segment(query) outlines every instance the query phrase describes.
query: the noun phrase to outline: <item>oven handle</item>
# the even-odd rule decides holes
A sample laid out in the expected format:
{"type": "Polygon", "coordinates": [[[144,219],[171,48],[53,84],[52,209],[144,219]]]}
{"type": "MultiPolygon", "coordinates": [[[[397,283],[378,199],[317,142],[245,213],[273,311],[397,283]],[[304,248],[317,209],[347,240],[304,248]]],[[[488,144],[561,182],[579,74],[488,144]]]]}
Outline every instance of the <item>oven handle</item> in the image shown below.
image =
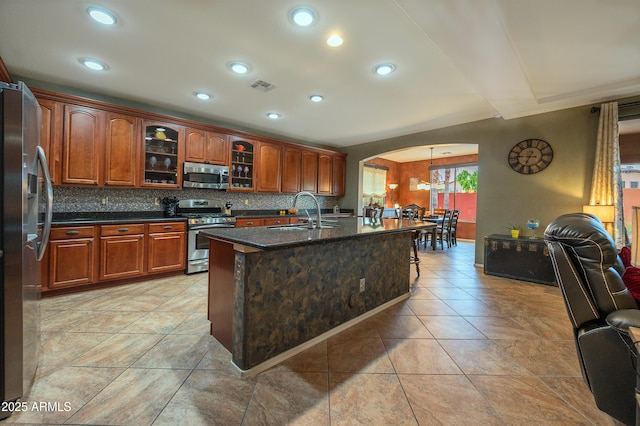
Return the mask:
{"type": "Polygon", "coordinates": [[[203,224],[201,225],[189,225],[189,230],[199,230],[203,229],[220,228],[235,228],[235,225],[231,224],[203,224]]]}

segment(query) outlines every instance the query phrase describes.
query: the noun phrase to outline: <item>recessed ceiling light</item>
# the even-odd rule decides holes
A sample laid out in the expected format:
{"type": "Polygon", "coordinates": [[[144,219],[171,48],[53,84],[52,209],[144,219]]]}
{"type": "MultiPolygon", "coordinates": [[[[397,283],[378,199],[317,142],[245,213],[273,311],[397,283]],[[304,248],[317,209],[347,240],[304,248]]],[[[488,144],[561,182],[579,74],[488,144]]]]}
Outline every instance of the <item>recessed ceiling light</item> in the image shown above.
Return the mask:
{"type": "Polygon", "coordinates": [[[281,116],[281,114],[273,112],[271,112],[266,114],[268,118],[273,119],[279,119],[281,116]]]}
{"type": "Polygon", "coordinates": [[[238,74],[244,74],[248,72],[250,68],[249,67],[249,66],[244,63],[240,62],[234,62],[230,64],[230,67],[232,71],[238,74]]]}
{"type": "Polygon", "coordinates": [[[387,75],[394,71],[396,67],[392,64],[386,63],[387,64],[382,64],[378,65],[374,68],[374,72],[379,75],[387,75]]]}
{"type": "Polygon", "coordinates": [[[333,34],[335,35],[331,35],[327,40],[327,44],[332,47],[337,47],[342,45],[343,44],[343,40],[339,35],[333,34]]]}
{"type": "Polygon", "coordinates": [[[309,97],[312,102],[321,102],[323,100],[323,96],[319,95],[313,95],[309,97]]]}
{"type": "Polygon", "coordinates": [[[79,58],[79,62],[87,68],[96,71],[103,71],[109,68],[108,67],[108,66],[102,62],[99,61],[91,58],[79,58]]]}
{"type": "Polygon", "coordinates": [[[307,8],[297,8],[291,12],[291,18],[294,23],[299,26],[305,27],[311,25],[315,20],[315,13],[311,9],[307,8]]]}
{"type": "Polygon", "coordinates": [[[97,22],[106,25],[114,25],[117,21],[116,16],[108,10],[96,7],[88,7],[86,10],[90,17],[97,22]]]}
{"type": "Polygon", "coordinates": [[[194,96],[201,100],[209,100],[211,97],[212,96],[207,93],[203,92],[196,92],[195,91],[194,96]]]}

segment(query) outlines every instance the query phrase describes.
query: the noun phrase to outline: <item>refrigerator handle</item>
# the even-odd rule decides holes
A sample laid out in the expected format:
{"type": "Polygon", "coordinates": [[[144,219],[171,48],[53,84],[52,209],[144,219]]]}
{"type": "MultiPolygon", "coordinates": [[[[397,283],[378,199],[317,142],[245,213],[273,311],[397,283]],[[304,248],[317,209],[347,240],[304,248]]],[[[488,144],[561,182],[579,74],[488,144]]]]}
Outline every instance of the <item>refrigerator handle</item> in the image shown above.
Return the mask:
{"type": "Polygon", "coordinates": [[[37,158],[42,168],[45,182],[45,186],[46,192],[45,196],[46,202],[46,208],[45,221],[41,241],[36,253],[36,257],[38,261],[42,260],[47,246],[51,229],[53,209],[53,193],[52,180],[50,176],[49,169],[45,153],[41,146],[37,146],[37,158]]]}

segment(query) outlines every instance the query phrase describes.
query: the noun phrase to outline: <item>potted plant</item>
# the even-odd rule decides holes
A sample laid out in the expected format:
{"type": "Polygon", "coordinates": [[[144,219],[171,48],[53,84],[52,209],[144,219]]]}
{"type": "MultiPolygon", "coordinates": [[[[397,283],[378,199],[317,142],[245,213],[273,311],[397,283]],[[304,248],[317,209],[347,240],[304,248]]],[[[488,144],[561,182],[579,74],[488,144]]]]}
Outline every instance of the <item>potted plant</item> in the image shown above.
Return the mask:
{"type": "Polygon", "coordinates": [[[519,237],[520,231],[521,230],[520,225],[516,224],[517,225],[510,225],[509,228],[510,229],[512,238],[516,239],[519,237]]]}

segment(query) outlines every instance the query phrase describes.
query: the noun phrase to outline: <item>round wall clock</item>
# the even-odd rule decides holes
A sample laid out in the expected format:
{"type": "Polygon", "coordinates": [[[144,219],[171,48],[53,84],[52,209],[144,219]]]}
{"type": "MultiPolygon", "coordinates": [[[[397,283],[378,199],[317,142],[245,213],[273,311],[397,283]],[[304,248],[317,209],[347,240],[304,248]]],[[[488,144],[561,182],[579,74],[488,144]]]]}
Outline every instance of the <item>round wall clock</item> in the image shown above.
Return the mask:
{"type": "Polygon", "coordinates": [[[526,139],[513,146],[508,155],[508,162],[512,169],[521,174],[531,174],[539,172],[545,169],[551,162],[553,158],[553,151],[551,147],[546,141],[538,139],[526,139]]]}

